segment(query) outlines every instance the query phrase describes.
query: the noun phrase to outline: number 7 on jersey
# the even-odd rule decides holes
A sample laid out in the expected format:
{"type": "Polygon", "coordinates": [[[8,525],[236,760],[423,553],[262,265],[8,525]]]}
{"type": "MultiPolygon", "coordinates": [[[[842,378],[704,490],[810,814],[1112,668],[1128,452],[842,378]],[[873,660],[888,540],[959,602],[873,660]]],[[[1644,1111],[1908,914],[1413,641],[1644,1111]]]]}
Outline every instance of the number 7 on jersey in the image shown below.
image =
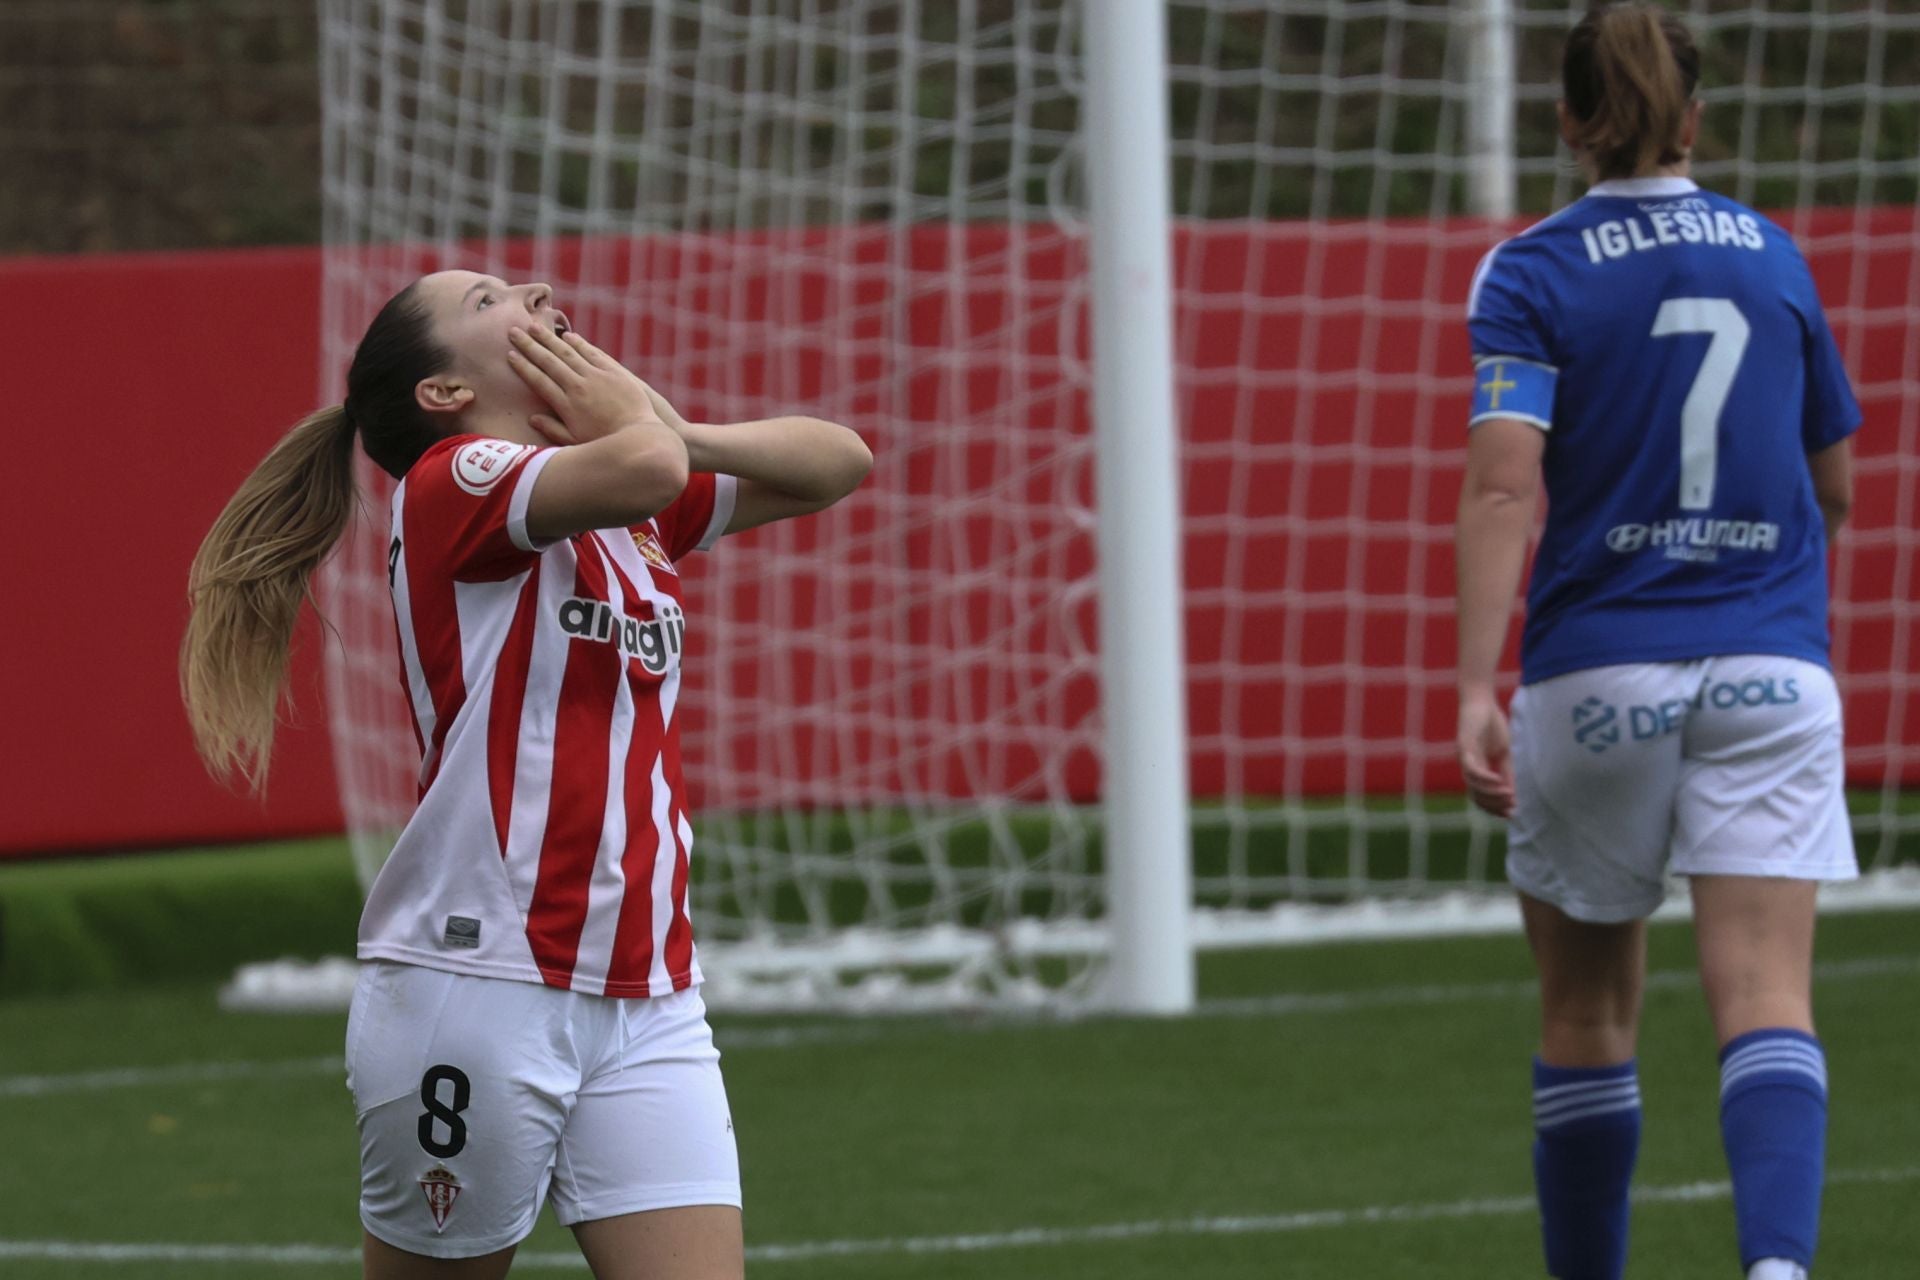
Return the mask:
{"type": "Polygon", "coordinates": [[[1711,337],[1707,353],[1681,409],[1680,509],[1705,510],[1712,506],[1717,465],[1717,445],[1720,418],[1750,336],[1750,325],[1735,303],[1728,299],[1687,297],[1666,299],[1656,313],[1651,337],[1704,333],[1711,337]]]}

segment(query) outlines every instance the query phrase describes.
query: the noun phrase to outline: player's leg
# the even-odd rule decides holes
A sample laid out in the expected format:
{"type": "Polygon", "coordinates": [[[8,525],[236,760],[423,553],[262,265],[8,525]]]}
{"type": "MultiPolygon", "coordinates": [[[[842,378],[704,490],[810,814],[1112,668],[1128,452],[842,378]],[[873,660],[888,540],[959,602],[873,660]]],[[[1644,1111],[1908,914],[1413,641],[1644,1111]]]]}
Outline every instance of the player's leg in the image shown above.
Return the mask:
{"type": "Polygon", "coordinates": [[[1624,1271],[1628,1237],[1629,1193],[1641,1135],[1641,1103],[1635,1053],[1644,976],[1645,923],[1596,924],[1577,920],[1553,905],[1522,894],[1523,919],[1541,982],[1541,1047],[1533,1065],[1534,1167],[1548,1273],[1559,1280],[1616,1280],[1624,1271]]]}
{"type": "Polygon", "coordinates": [[[474,1258],[448,1259],[423,1257],[391,1246],[363,1229],[363,1275],[366,1280],[499,1280],[507,1275],[517,1246],[510,1246],[495,1253],[474,1258]]]}
{"type": "Polygon", "coordinates": [[[559,1147],[552,1192],[557,1218],[573,1229],[597,1280],[737,1280],[745,1273],[739,1167],[729,1107],[703,1002],[696,988],[653,999],[607,1001],[617,1020],[585,1076],[559,1147]]]}
{"type": "Polygon", "coordinates": [[[578,1223],[573,1230],[596,1280],[740,1280],[744,1275],[742,1212],[733,1206],[708,1205],[646,1211],[578,1223]]]}
{"type": "Polygon", "coordinates": [[[1761,1030],[1776,1028],[1812,1037],[1811,973],[1818,881],[1740,876],[1696,875],[1690,880],[1701,977],[1719,1045],[1724,1048],[1735,1040],[1761,1030]]]}
{"type": "Polygon", "coordinates": [[[1635,1053],[1644,974],[1645,918],[1662,900],[1674,794],[1679,775],[1678,714],[1686,673],[1683,664],[1642,664],[1577,673],[1522,688],[1512,707],[1516,809],[1509,831],[1508,876],[1520,891],[1523,914],[1541,982],[1541,1045],[1533,1069],[1535,1128],[1534,1163],[1548,1273],[1562,1280],[1616,1280],[1625,1270],[1631,1180],[1640,1138],[1641,1112],[1635,1053]]]}
{"type": "Polygon", "coordinates": [[[506,1274],[516,1245],[532,1230],[579,1072],[567,1055],[571,1042],[565,1024],[571,1004],[590,999],[542,986],[377,962],[363,966],[348,1028],[348,1079],[361,1136],[361,1210],[365,1275],[371,1280],[485,1280],[506,1274]]]}
{"type": "Polygon", "coordinates": [[[1691,876],[1702,977],[1720,1049],[1722,1132],[1733,1183],[1741,1263],[1756,1280],[1792,1280],[1806,1274],[1815,1253],[1824,1164],[1827,1093],[1825,1054],[1812,1029],[1811,974],[1817,883],[1857,874],[1844,800],[1839,699],[1829,672],[1810,664],[1769,657],[1717,659],[1688,732],[1686,778],[1677,812],[1675,869],[1691,876]]]}
{"type": "Polygon", "coordinates": [[[1733,1185],[1741,1263],[1756,1280],[1797,1280],[1808,1273],[1816,1249],[1824,1167],[1828,1083],[1823,1047],[1813,1032],[1810,986],[1816,883],[1805,881],[1700,875],[1692,883],[1702,977],[1715,1027],[1721,1067],[1721,1127],[1733,1185]]]}
{"type": "Polygon", "coordinates": [[[1562,1068],[1597,1068],[1629,1061],[1635,1055],[1645,970],[1645,922],[1592,923],[1576,919],[1555,906],[1522,893],[1520,897],[1524,927],[1540,980],[1541,1012],[1541,1060],[1562,1068]]]}

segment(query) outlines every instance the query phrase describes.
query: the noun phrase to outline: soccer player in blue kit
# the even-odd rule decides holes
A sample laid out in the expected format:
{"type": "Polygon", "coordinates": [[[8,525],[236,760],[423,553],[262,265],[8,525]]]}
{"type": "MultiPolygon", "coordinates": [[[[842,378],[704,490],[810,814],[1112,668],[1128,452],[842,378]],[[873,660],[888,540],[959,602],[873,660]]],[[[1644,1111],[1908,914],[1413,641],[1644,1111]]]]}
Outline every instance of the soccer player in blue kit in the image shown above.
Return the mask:
{"type": "Polygon", "coordinates": [[[1474,803],[1510,821],[1508,864],[1541,980],[1542,1034],[1534,1069],[1535,1173],[1548,1271],[1561,1280],[1610,1280],[1625,1272],[1629,1187],[1641,1130],[1636,1040],[1645,966],[1645,918],[1661,903],[1668,870],[1690,877],[1702,980],[1720,1048],[1722,1133],[1734,1191],[1740,1262],[1750,1280],[1804,1278],[1814,1259],[1824,1162],[1827,1069],[1811,1016],[1810,974],[1817,884],[1858,874],[1844,801],[1841,708],[1828,656],[1826,547],[1850,505],[1850,437],[1861,418],[1806,264],[1788,235],[1761,216],[1690,181],[1688,157],[1699,127],[1698,52],[1685,26],[1656,5],[1635,2],[1591,10],[1567,37],[1560,130],[1592,183],[1585,197],[1489,252],[1476,273],[1467,306],[1476,380],[1458,528],[1459,758],[1474,803]],[[1532,574],[1510,730],[1494,682],[1543,473],[1550,506],[1532,574]]]}

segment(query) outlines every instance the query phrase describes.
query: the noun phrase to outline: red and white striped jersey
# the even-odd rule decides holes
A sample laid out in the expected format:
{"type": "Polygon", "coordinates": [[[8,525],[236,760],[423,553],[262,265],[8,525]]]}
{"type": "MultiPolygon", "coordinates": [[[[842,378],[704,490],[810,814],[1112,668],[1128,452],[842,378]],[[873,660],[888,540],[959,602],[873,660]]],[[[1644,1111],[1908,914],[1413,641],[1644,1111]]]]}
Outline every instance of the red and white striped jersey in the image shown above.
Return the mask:
{"type": "Polygon", "coordinates": [[[410,470],[394,494],[388,561],[402,673],[421,749],[420,802],[373,886],[360,925],[358,955],[620,997],[666,994],[700,982],[686,900],[692,842],[675,715],[687,625],[675,561],[718,540],[732,515],[733,478],[696,473],[677,500],[645,524],[537,544],[525,524],[535,479],[556,450],[461,435],[435,444],[410,470]]]}

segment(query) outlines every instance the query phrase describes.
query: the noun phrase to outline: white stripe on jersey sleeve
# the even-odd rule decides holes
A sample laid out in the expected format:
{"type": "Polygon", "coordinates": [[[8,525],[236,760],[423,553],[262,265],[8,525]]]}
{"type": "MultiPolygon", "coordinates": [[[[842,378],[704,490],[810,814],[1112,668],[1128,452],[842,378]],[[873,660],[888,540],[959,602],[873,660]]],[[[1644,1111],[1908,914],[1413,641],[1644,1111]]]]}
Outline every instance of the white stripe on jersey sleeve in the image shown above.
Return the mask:
{"type": "Polygon", "coordinates": [[[1551,432],[1551,423],[1533,415],[1505,410],[1493,410],[1471,417],[1467,425],[1469,430],[1482,422],[1497,419],[1518,421],[1535,427],[1544,432],[1551,432]]]}
{"type": "Polygon", "coordinates": [[[1508,241],[1503,240],[1487,252],[1478,265],[1472,278],[1467,301],[1466,313],[1469,321],[1476,317],[1478,300],[1485,280],[1500,250],[1508,241]]]}
{"type": "Polygon", "coordinates": [[[514,545],[524,552],[542,552],[558,540],[535,540],[530,534],[526,526],[527,515],[535,482],[539,474],[558,452],[556,448],[547,448],[534,453],[522,466],[509,501],[507,521],[507,532],[514,545]]]}
{"type": "Polygon", "coordinates": [[[715,489],[713,513],[708,526],[696,548],[703,551],[711,549],[725,533],[734,513],[737,497],[737,478],[729,474],[715,473],[715,489]]]}
{"type": "Polygon", "coordinates": [[[1515,236],[1501,241],[1488,251],[1477,267],[1471,282],[1467,304],[1467,317],[1470,321],[1477,315],[1477,303],[1481,289],[1499,251],[1514,239],[1536,234],[1573,212],[1579,205],[1575,202],[1548,216],[1521,231],[1515,236]]]}

